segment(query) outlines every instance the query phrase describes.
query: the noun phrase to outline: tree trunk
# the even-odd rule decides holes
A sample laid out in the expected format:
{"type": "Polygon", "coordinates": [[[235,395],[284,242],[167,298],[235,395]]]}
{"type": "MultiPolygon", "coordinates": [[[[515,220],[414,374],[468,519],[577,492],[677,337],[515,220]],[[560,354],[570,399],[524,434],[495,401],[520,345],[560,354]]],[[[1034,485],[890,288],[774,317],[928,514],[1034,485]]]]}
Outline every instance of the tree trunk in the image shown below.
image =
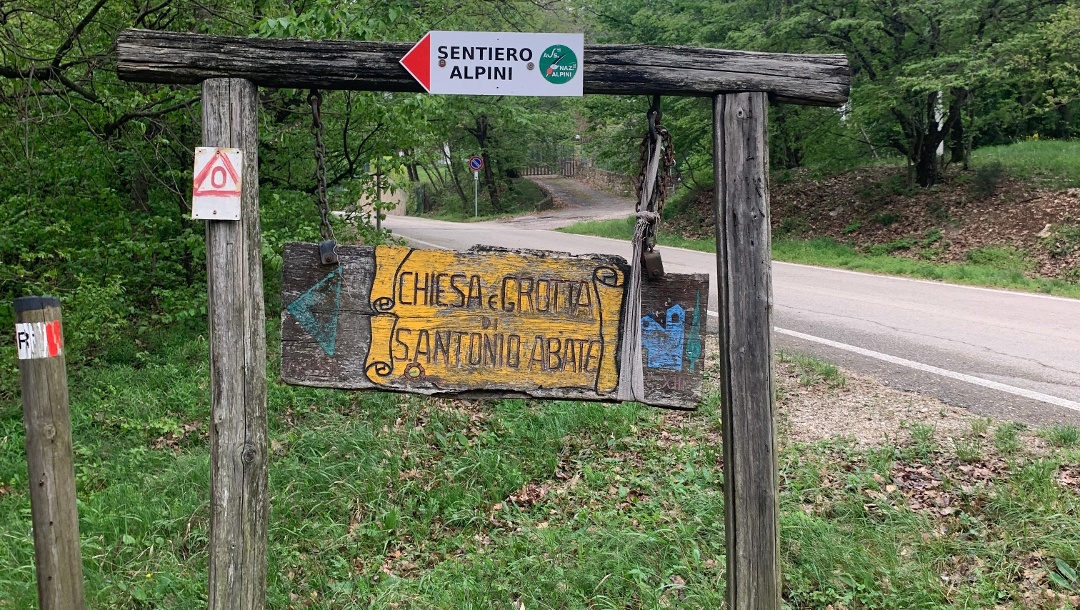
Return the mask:
{"type": "Polygon", "coordinates": [[[419,165],[415,157],[415,150],[410,148],[404,151],[407,159],[406,165],[409,181],[415,183],[420,181],[418,170],[419,165]]]}
{"type": "Polygon", "coordinates": [[[498,194],[495,176],[491,166],[491,160],[486,148],[486,141],[490,124],[486,115],[481,115],[475,118],[475,129],[467,129],[475,138],[479,147],[484,164],[484,176],[486,187],[488,191],[492,209],[497,212],[502,211],[502,206],[498,194]]]}
{"type": "Polygon", "coordinates": [[[444,149],[444,154],[448,164],[448,171],[458,195],[461,200],[463,206],[463,210],[468,208],[468,199],[463,189],[453,164],[452,153],[448,147],[444,149]]]}
{"type": "Polygon", "coordinates": [[[953,97],[948,116],[949,147],[951,163],[963,163],[964,170],[968,168],[967,145],[962,117],[962,110],[968,99],[968,92],[961,88],[955,88],[952,92],[953,97]]]}
{"type": "Polygon", "coordinates": [[[938,112],[939,94],[935,92],[926,95],[922,133],[918,134],[914,147],[915,157],[912,161],[915,167],[915,175],[917,184],[922,187],[927,188],[936,184],[940,176],[940,165],[937,153],[946,133],[939,122],[938,112]]]}
{"type": "Polygon", "coordinates": [[[495,211],[502,211],[501,201],[498,194],[494,171],[493,172],[491,158],[485,149],[481,154],[484,164],[484,176],[489,196],[492,206],[495,211]]]}
{"type": "Polygon", "coordinates": [[[924,137],[922,145],[919,148],[918,157],[915,161],[915,167],[916,181],[919,186],[926,188],[930,187],[937,183],[939,176],[939,165],[937,157],[937,149],[941,139],[937,139],[937,143],[934,143],[935,138],[928,137],[924,137]]]}

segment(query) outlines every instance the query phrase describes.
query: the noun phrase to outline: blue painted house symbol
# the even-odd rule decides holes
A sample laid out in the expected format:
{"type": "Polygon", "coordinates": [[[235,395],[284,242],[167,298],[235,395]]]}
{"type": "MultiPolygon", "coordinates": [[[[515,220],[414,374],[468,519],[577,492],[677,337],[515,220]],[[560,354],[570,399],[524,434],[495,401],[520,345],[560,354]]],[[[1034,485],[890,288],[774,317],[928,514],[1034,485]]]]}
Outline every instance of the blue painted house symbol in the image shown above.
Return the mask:
{"type": "Polygon", "coordinates": [[[641,318],[642,332],[642,346],[646,353],[646,368],[663,369],[681,371],[683,367],[683,359],[685,336],[685,317],[686,309],[677,304],[667,308],[665,321],[663,325],[651,315],[646,315],[641,318]]]}

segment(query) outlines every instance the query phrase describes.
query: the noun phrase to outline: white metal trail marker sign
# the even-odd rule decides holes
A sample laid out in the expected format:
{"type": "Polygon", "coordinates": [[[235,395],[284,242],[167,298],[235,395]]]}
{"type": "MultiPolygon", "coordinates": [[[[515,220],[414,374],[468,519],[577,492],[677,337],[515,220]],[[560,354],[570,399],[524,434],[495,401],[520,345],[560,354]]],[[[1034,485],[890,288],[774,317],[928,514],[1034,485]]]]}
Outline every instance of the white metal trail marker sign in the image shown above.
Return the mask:
{"type": "Polygon", "coordinates": [[[242,184],[241,177],[243,158],[243,151],[235,148],[196,147],[195,152],[192,206],[192,218],[210,220],[239,220],[241,213],[241,198],[242,184]]]}
{"type": "Polygon", "coordinates": [[[584,35],[580,33],[522,33],[431,31],[422,38],[399,62],[429,93],[444,94],[534,96],[583,96],[583,80],[584,35]]]}

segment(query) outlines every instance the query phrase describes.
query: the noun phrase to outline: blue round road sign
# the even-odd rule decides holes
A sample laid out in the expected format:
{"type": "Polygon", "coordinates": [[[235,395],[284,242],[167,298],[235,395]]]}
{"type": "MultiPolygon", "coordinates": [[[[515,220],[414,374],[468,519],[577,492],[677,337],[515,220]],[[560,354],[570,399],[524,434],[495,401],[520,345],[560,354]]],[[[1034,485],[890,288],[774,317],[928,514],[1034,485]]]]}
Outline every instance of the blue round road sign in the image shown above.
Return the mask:
{"type": "Polygon", "coordinates": [[[472,156],[469,161],[470,168],[474,171],[478,171],[483,168],[484,164],[483,159],[479,156],[472,156]]]}

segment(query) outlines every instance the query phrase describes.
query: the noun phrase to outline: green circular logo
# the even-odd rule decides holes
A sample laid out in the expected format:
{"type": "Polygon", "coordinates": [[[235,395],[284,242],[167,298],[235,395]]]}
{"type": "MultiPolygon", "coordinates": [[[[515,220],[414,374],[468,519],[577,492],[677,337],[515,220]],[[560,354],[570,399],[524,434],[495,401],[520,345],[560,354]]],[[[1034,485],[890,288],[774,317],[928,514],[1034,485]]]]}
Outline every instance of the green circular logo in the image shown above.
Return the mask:
{"type": "Polygon", "coordinates": [[[542,76],[549,82],[556,84],[564,84],[570,81],[575,75],[578,69],[578,60],[573,50],[564,45],[551,45],[543,52],[539,60],[539,66],[542,76]]]}

